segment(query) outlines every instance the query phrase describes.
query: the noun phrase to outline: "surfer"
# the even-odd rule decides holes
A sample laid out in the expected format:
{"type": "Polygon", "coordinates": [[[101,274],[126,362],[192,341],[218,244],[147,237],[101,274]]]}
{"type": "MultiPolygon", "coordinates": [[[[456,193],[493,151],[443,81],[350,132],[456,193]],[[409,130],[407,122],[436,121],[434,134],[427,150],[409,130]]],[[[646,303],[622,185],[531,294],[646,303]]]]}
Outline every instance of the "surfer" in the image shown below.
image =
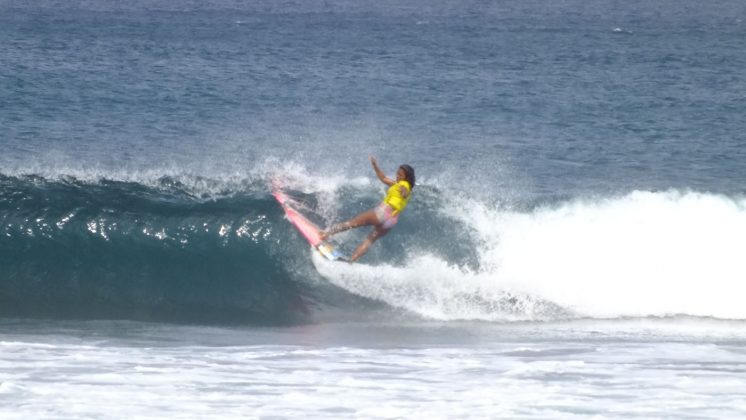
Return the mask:
{"type": "Polygon", "coordinates": [[[413,188],[415,184],[415,175],[414,170],[410,165],[404,164],[398,168],[395,180],[387,177],[379,167],[375,158],[370,156],[371,163],[379,179],[385,184],[389,186],[387,193],[382,202],[376,207],[360,214],[345,222],[333,225],[326,231],[321,232],[321,239],[323,240],[337,233],[362,226],[374,226],[374,228],[364,241],[359,245],[350,258],[350,261],[355,261],[363,255],[374,242],[389,232],[398,221],[398,217],[407,205],[413,188]]]}

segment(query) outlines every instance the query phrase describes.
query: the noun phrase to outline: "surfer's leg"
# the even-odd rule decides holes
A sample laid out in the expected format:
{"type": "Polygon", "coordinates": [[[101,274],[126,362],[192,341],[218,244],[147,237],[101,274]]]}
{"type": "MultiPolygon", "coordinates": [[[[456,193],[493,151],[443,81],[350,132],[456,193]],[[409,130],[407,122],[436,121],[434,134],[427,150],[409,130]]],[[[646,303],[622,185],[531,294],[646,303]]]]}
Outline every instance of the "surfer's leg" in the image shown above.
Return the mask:
{"type": "Polygon", "coordinates": [[[354,252],[350,258],[351,263],[355,261],[365,254],[371,245],[377,240],[385,235],[391,229],[386,229],[379,226],[376,226],[372,232],[368,236],[358,247],[354,252]]]}
{"type": "Polygon", "coordinates": [[[375,225],[379,223],[379,220],[374,209],[359,214],[353,218],[345,222],[333,225],[327,230],[320,233],[320,236],[322,240],[327,238],[337,233],[362,226],[369,225],[375,225]]]}

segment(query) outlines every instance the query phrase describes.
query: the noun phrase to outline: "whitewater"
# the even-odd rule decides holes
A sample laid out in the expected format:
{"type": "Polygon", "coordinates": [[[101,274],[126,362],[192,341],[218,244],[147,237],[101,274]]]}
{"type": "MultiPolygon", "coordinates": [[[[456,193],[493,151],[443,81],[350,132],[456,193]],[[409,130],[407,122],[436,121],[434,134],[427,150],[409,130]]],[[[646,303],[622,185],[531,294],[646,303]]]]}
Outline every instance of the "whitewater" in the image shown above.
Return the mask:
{"type": "MultiPolygon", "coordinates": [[[[455,265],[431,255],[416,256],[404,267],[382,265],[373,270],[363,266],[347,266],[328,263],[319,258],[314,259],[316,266],[337,284],[363,295],[381,300],[426,316],[442,320],[465,319],[500,320],[505,314],[497,308],[507,297],[508,305],[520,306],[517,312],[529,319],[551,319],[555,316],[572,316],[602,318],[686,315],[743,320],[746,313],[739,297],[746,271],[741,251],[746,243],[746,200],[738,198],[690,192],[635,192],[620,197],[576,200],[551,206],[542,206],[526,213],[486,208],[480,203],[468,202],[466,208],[446,207],[442,210],[469,228],[479,263],[476,269],[455,265]]],[[[451,245],[458,248],[463,239],[455,237],[451,245]]]]}

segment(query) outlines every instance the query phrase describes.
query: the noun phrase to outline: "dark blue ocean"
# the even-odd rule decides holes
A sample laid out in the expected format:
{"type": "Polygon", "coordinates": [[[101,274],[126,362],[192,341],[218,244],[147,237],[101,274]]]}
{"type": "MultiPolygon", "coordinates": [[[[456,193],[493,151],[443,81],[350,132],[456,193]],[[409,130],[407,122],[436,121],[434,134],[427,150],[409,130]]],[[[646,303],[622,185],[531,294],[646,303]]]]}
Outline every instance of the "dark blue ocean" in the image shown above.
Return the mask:
{"type": "MultiPolygon", "coordinates": [[[[746,287],[746,2],[675,0],[320,1],[0,0],[0,412],[4,418],[111,418],[112,408],[123,418],[250,418],[302,416],[316,418],[522,418],[629,417],[730,418],[746,416],[746,306],[742,301],[746,287]],[[317,256],[288,221],[269,192],[278,181],[322,227],[377,205],[385,190],[367,161],[372,154],[391,177],[402,162],[414,166],[418,183],[398,225],[356,264],[331,263],[317,256]]],[[[364,228],[334,238],[348,255],[368,232],[364,228]]]]}

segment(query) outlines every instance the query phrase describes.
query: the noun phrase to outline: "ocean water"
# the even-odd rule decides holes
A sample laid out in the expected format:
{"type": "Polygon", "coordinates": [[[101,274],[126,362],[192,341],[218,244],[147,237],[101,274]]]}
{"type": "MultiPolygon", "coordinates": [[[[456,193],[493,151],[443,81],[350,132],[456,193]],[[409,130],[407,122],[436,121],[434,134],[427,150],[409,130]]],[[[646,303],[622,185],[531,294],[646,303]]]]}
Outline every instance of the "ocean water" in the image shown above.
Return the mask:
{"type": "MultiPolygon", "coordinates": [[[[0,418],[746,418],[746,166],[746,3],[739,0],[698,1],[314,1],[36,1],[0,0],[0,418]],[[376,205],[384,191],[367,161],[371,154],[391,176],[401,162],[413,165],[418,176],[413,198],[397,227],[356,264],[332,263],[318,257],[288,222],[269,191],[279,181],[320,225],[328,225],[376,205]]],[[[339,245],[348,255],[368,231],[363,229],[337,235],[339,245]]]]}

